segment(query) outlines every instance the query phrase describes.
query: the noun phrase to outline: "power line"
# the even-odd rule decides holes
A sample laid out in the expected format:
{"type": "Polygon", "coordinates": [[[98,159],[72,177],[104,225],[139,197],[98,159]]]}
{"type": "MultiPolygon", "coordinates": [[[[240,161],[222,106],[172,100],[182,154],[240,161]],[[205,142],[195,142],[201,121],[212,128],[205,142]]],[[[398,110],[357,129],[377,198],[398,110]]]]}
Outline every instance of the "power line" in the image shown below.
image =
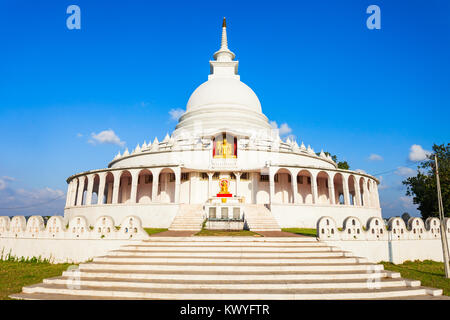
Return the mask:
{"type": "MultiPolygon", "coordinates": [[[[382,172],[374,174],[373,175],[373,176],[384,175],[390,173],[392,173],[398,170],[398,166],[397,168],[382,172]]],[[[408,167],[408,168],[410,167],[417,166],[417,163],[414,163],[409,165],[405,165],[402,167],[408,167]]]]}
{"type": "Polygon", "coordinates": [[[65,196],[65,194],[63,194],[55,198],[44,202],[38,203],[32,205],[19,207],[0,207],[0,210],[11,210],[22,209],[26,209],[36,207],[47,204],[54,201],[59,199],[65,196]]]}

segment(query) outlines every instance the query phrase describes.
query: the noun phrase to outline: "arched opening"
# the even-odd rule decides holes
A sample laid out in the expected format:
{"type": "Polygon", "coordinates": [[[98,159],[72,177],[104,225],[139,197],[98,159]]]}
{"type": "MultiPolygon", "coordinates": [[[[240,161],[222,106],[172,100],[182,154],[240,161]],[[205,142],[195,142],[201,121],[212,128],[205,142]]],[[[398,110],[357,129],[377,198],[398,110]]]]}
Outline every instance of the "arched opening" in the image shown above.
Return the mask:
{"type": "Polygon", "coordinates": [[[323,204],[331,204],[330,196],[329,191],[329,176],[326,172],[322,171],[317,175],[317,181],[318,199],[318,203],[323,204]]]}
{"type": "Polygon", "coordinates": [[[270,202],[270,193],[269,174],[257,173],[256,176],[257,181],[256,182],[257,187],[256,196],[256,203],[261,204],[266,204],[270,202]]]}
{"type": "Polygon", "coordinates": [[[175,178],[176,180],[175,174],[173,170],[169,168],[166,168],[161,171],[159,175],[158,192],[158,197],[160,202],[163,203],[174,203],[175,201],[175,178]]]}
{"type": "Polygon", "coordinates": [[[355,206],[357,205],[356,194],[356,181],[353,175],[350,175],[348,179],[349,196],[350,204],[355,206]]]}
{"type": "Polygon", "coordinates": [[[130,172],[126,170],[121,173],[119,180],[120,179],[119,191],[118,198],[118,203],[127,203],[130,199],[131,195],[131,191],[132,177],[130,172]]]}
{"type": "Polygon", "coordinates": [[[335,203],[340,205],[344,205],[345,204],[345,200],[343,188],[343,178],[342,174],[338,173],[336,173],[333,179],[334,188],[335,192],[335,203]]]}
{"type": "Polygon", "coordinates": [[[151,203],[152,201],[153,174],[148,169],[144,169],[139,172],[137,188],[137,198],[136,202],[139,203],[151,203]]]}
{"type": "Polygon", "coordinates": [[[283,168],[278,170],[274,177],[275,197],[275,201],[273,202],[286,204],[287,203],[293,203],[292,181],[292,177],[290,171],[283,168]]]}
{"type": "Polygon", "coordinates": [[[305,204],[313,204],[312,186],[311,181],[312,177],[311,173],[307,170],[301,170],[297,175],[297,187],[299,198],[299,202],[305,204]]]}
{"type": "Polygon", "coordinates": [[[103,204],[111,204],[112,202],[113,193],[114,181],[114,175],[110,172],[108,172],[105,178],[105,184],[103,200],[103,204]]]}
{"type": "Polygon", "coordinates": [[[88,178],[86,176],[84,179],[84,183],[82,187],[83,187],[82,192],[82,198],[81,205],[86,205],[87,189],[88,182],[88,178]]]}
{"type": "Polygon", "coordinates": [[[98,174],[95,174],[93,178],[94,179],[93,184],[92,195],[91,200],[91,204],[94,205],[99,204],[99,198],[98,194],[99,190],[99,183],[100,179],[98,174]]]}

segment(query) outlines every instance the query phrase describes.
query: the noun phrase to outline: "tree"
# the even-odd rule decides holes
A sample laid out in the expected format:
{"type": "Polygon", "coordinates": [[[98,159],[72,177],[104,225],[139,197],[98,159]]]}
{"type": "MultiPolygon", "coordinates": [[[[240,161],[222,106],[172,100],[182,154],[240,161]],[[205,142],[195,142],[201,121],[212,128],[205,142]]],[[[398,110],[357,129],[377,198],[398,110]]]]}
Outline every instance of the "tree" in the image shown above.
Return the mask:
{"type": "Polygon", "coordinates": [[[433,145],[433,154],[428,155],[426,160],[422,161],[417,168],[417,175],[413,177],[412,176],[401,182],[407,187],[406,196],[413,196],[413,203],[418,205],[418,209],[421,213],[423,219],[430,217],[439,217],[437,193],[434,158],[434,154],[436,154],[438,158],[439,172],[444,213],[448,218],[450,215],[450,142],[445,145],[433,145]]]}
{"type": "MultiPolygon", "coordinates": [[[[339,163],[336,155],[332,155],[328,152],[324,152],[325,154],[331,156],[332,160],[336,163],[338,168],[348,170],[350,169],[349,163],[348,165],[347,161],[340,162],[339,163]]],[[[320,153],[315,153],[319,156],[320,156],[320,153]]]]}
{"type": "Polygon", "coordinates": [[[408,222],[411,217],[408,212],[404,212],[401,217],[405,223],[407,226],[408,224],[408,222]]]}

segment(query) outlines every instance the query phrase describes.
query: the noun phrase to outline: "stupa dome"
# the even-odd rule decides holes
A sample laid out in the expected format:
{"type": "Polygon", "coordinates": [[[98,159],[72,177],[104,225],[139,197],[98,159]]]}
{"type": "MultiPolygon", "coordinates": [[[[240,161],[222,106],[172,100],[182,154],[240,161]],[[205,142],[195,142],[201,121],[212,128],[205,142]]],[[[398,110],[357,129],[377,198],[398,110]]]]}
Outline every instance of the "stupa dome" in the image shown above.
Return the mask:
{"type": "Polygon", "coordinates": [[[213,78],[200,85],[192,94],[187,104],[186,109],[187,112],[197,110],[201,108],[216,108],[239,107],[252,111],[260,113],[262,112],[260,101],[252,89],[238,79],[232,78],[213,78]]]}

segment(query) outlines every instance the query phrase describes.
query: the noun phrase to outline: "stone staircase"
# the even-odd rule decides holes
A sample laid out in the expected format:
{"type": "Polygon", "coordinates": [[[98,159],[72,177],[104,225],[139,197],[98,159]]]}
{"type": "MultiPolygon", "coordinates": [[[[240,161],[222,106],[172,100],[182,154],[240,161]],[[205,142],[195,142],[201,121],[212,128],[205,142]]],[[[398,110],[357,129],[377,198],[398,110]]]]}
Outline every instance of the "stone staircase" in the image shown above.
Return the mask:
{"type": "Polygon", "coordinates": [[[405,298],[424,299],[442,295],[442,290],[428,288],[420,286],[420,282],[400,278],[400,274],[384,270],[383,266],[367,262],[365,258],[354,257],[350,252],[346,252],[309,237],[173,237],[156,237],[147,240],[123,246],[105,256],[95,258],[93,262],[80,264],[77,272],[67,271],[59,277],[46,279],[40,284],[24,287],[22,293],[10,295],[12,298],[21,299],[190,299],[253,299],[368,299],[405,298]]]}
{"type": "Polygon", "coordinates": [[[180,207],[178,213],[175,217],[169,229],[171,231],[201,231],[204,218],[203,209],[203,205],[193,204],[180,204],[180,207]]]}
{"type": "Polygon", "coordinates": [[[263,205],[255,204],[246,204],[244,208],[244,214],[246,223],[250,231],[281,231],[277,221],[273,216],[270,210],[263,205]]]}

